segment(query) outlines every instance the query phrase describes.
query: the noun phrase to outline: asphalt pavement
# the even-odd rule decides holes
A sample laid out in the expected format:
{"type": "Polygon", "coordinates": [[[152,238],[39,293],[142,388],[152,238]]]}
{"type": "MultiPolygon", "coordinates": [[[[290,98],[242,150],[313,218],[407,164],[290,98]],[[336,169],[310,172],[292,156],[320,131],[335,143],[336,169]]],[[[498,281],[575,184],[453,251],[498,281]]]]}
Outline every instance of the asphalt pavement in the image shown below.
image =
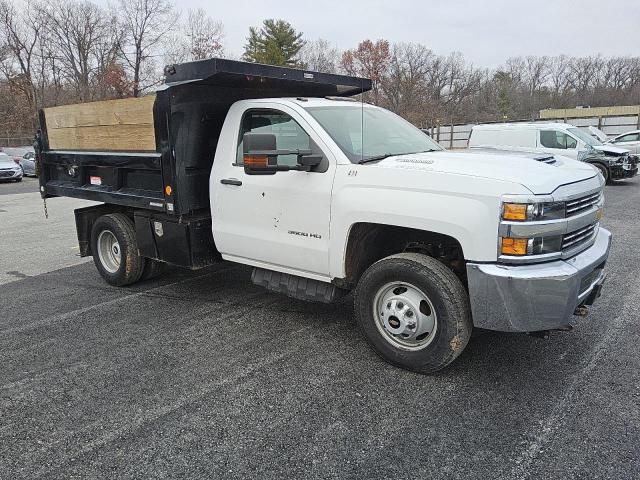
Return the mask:
{"type": "Polygon", "coordinates": [[[0,196],[5,195],[24,193],[29,193],[38,192],[39,185],[38,178],[30,177],[23,177],[22,182],[8,181],[4,181],[0,182],[0,196]]]}
{"type": "Polygon", "coordinates": [[[547,340],[521,335],[488,333],[475,337],[454,365],[432,377],[414,374],[387,365],[369,349],[353,324],[350,296],[337,305],[308,304],[265,291],[250,284],[250,268],[223,263],[199,272],[173,270],[157,280],[125,288],[111,288],[101,280],[92,264],[69,252],[75,235],[71,199],[51,199],[48,207],[61,202],[49,225],[42,217],[38,194],[0,194],[0,251],[39,238],[32,246],[66,260],[63,269],[51,262],[38,270],[32,250],[17,249],[14,256],[0,256],[0,371],[0,478],[226,478],[311,479],[316,478],[481,479],[640,479],[640,279],[640,178],[607,187],[604,225],[615,234],[603,296],[572,332],[555,333],[547,340]]]}

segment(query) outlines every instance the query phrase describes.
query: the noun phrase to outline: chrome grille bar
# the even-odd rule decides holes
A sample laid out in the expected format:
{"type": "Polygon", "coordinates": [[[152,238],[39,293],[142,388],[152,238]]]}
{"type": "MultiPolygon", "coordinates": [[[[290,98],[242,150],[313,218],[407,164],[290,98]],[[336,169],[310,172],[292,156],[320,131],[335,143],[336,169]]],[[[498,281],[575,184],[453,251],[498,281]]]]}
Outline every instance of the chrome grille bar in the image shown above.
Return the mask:
{"type": "Polygon", "coordinates": [[[579,244],[590,240],[593,236],[596,230],[597,224],[593,224],[581,229],[566,235],[563,237],[562,250],[578,246],[579,244]]]}
{"type": "Polygon", "coordinates": [[[569,216],[575,215],[581,212],[590,208],[595,205],[599,202],[601,197],[601,193],[599,192],[594,194],[573,200],[566,203],[566,215],[569,216]]]}

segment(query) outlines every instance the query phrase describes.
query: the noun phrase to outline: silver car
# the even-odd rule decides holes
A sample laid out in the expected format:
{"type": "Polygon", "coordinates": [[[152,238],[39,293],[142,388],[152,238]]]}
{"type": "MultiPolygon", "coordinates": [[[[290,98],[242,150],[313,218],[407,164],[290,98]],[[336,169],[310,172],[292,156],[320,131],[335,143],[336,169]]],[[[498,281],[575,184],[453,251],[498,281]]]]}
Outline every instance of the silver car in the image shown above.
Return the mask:
{"type": "Polygon", "coordinates": [[[606,142],[623,148],[628,149],[635,154],[640,154],[640,130],[636,130],[628,132],[618,135],[611,139],[606,142]]]}
{"type": "Polygon", "coordinates": [[[35,154],[32,150],[28,152],[26,152],[20,160],[20,164],[23,169],[24,176],[31,176],[36,177],[37,175],[36,171],[35,158],[35,154]]]}
{"type": "Polygon", "coordinates": [[[5,147],[1,150],[15,160],[22,167],[24,176],[36,176],[35,159],[34,147],[26,146],[24,147],[5,147]]]}
{"type": "Polygon", "coordinates": [[[18,182],[22,181],[23,176],[23,172],[22,167],[13,160],[10,156],[5,153],[0,153],[0,181],[14,181],[18,182]]]}

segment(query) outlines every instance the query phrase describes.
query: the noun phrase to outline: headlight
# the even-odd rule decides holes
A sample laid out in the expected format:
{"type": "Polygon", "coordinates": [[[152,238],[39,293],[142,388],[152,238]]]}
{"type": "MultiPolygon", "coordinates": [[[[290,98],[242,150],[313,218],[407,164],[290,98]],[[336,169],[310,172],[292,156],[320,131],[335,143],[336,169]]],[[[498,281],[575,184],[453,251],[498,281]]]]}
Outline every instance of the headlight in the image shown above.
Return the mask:
{"type": "Polygon", "coordinates": [[[544,203],[531,203],[527,204],[521,203],[503,203],[502,210],[502,219],[510,221],[536,221],[558,219],[565,218],[565,202],[546,202],[544,203]]]}

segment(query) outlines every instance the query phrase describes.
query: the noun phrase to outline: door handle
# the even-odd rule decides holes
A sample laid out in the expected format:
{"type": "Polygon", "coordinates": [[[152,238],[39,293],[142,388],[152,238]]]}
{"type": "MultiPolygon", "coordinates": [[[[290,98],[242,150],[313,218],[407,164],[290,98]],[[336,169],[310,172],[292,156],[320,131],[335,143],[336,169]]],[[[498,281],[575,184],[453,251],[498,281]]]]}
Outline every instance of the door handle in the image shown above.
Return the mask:
{"type": "Polygon", "coordinates": [[[228,178],[230,179],[222,179],[221,178],[220,183],[226,185],[240,186],[242,185],[242,181],[232,178],[228,178]]]}

